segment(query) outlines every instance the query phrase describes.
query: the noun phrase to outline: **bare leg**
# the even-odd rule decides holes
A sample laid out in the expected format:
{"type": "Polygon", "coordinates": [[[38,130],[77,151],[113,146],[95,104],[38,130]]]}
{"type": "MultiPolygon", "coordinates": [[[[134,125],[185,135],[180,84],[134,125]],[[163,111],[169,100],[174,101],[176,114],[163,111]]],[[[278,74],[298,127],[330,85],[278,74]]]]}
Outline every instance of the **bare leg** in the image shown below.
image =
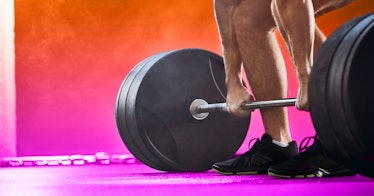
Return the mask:
{"type": "Polygon", "coordinates": [[[238,41],[236,37],[235,32],[233,17],[234,12],[237,7],[239,2],[235,0],[215,0],[215,15],[220,35],[223,54],[225,67],[226,77],[226,85],[228,90],[227,97],[227,108],[228,112],[234,115],[244,117],[249,115],[249,111],[240,106],[244,103],[253,101],[252,95],[248,91],[243,85],[242,80],[241,69],[242,61],[238,46],[238,41]]]}
{"type": "MultiPolygon", "coordinates": [[[[220,32],[224,54],[225,61],[228,92],[228,100],[227,98],[228,107],[232,107],[231,112],[235,114],[239,113],[240,107],[235,107],[241,103],[250,100],[240,95],[249,92],[244,93],[240,86],[237,81],[239,77],[240,67],[242,62],[245,69],[253,92],[257,100],[267,100],[285,98],[287,91],[287,80],[285,68],[281,53],[275,38],[274,33],[275,23],[271,13],[270,6],[271,0],[232,1],[222,1],[216,0],[215,4],[217,21],[220,32]],[[235,6],[229,7],[223,2],[235,2],[235,6]],[[235,81],[231,81],[230,77],[236,77],[235,81]],[[229,14],[225,13],[229,9],[229,14]]],[[[289,128],[286,108],[275,108],[261,110],[265,131],[275,140],[287,143],[291,141],[291,136],[289,128]]]]}
{"type": "Polygon", "coordinates": [[[273,15],[277,25],[285,41],[294,63],[298,79],[299,87],[297,97],[296,108],[303,110],[308,110],[308,95],[307,97],[309,75],[313,62],[314,40],[316,30],[314,14],[314,8],[311,0],[273,0],[271,6],[273,15]]]}
{"type": "Polygon", "coordinates": [[[280,31],[285,41],[294,63],[296,70],[299,86],[296,107],[301,110],[308,110],[308,86],[309,74],[313,63],[313,59],[319,48],[326,39],[320,30],[316,26],[315,21],[315,17],[349,4],[353,0],[277,0],[273,0],[271,4],[272,12],[278,28],[280,31]]]}

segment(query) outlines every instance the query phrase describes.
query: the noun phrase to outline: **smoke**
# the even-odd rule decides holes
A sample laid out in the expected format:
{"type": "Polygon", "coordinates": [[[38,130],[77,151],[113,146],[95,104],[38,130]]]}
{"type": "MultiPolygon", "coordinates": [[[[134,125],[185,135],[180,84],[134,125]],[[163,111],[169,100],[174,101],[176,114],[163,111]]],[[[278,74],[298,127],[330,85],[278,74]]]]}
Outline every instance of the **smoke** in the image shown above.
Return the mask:
{"type": "Polygon", "coordinates": [[[123,144],[118,136],[114,122],[113,109],[117,92],[121,82],[131,68],[143,59],[157,52],[172,49],[190,47],[198,47],[220,51],[218,35],[215,25],[211,0],[172,1],[132,0],[31,0],[25,1],[15,0],[16,24],[15,28],[17,101],[17,139],[19,155],[51,154],[62,153],[84,153],[85,149],[89,152],[105,150],[116,151],[123,148],[123,144]]]}

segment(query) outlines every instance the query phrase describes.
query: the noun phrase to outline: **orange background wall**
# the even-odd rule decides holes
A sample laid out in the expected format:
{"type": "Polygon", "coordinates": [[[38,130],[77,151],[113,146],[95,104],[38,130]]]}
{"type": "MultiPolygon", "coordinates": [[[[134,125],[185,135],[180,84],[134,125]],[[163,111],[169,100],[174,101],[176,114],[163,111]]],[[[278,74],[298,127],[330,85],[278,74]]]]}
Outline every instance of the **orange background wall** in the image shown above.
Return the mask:
{"type": "MultiPolygon", "coordinates": [[[[17,147],[18,155],[35,155],[77,153],[93,153],[98,151],[119,152],[127,152],[117,132],[114,117],[114,108],[117,91],[123,79],[132,67],[145,58],[157,52],[173,49],[192,47],[202,48],[221,54],[221,49],[214,17],[212,0],[198,0],[178,1],[162,0],[156,1],[146,0],[15,0],[15,24],[17,116],[17,147]]],[[[358,0],[350,6],[322,17],[317,21],[323,31],[329,34],[344,22],[358,15],[374,11],[374,0],[358,0]]],[[[303,137],[314,133],[308,114],[290,109],[291,123],[293,134],[297,140],[303,137]]],[[[258,111],[252,117],[249,137],[259,136],[263,131],[258,111]]],[[[290,96],[296,96],[296,83],[292,66],[286,56],[290,80],[290,96]]],[[[246,149],[245,144],[241,149],[246,149]]]]}

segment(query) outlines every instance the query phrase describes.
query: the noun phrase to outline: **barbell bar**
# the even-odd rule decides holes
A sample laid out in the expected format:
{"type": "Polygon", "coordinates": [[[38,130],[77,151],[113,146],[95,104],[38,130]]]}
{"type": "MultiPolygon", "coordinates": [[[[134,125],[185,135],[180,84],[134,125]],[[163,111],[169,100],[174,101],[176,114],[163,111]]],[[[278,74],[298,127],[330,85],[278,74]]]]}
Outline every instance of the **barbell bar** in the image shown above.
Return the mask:
{"type": "MultiPolygon", "coordinates": [[[[210,112],[227,112],[227,110],[226,103],[214,103],[208,104],[205,100],[201,99],[196,99],[191,102],[190,109],[191,114],[195,119],[199,120],[203,120],[208,116],[210,112]]],[[[295,106],[296,102],[296,98],[288,98],[284,99],[273,100],[261,101],[254,101],[250,103],[243,104],[243,108],[248,110],[253,111],[256,109],[261,109],[279,107],[291,106],[295,106]]]]}

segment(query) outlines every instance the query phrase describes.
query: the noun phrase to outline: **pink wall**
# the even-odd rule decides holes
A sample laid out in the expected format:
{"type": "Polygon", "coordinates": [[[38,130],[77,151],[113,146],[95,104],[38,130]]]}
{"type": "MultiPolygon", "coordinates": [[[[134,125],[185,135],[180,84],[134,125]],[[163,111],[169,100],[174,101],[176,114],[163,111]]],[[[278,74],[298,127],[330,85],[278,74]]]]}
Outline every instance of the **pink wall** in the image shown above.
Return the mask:
{"type": "Polygon", "coordinates": [[[14,5],[13,0],[5,0],[0,2],[0,157],[7,156],[14,156],[16,152],[16,131],[15,124],[16,126],[15,103],[15,85],[14,62],[14,5]]]}
{"type": "MultiPolygon", "coordinates": [[[[191,47],[203,48],[221,54],[218,34],[213,15],[212,0],[170,1],[166,0],[154,1],[150,0],[138,1],[111,0],[103,1],[75,0],[54,1],[43,0],[15,0],[15,27],[17,103],[17,155],[43,155],[54,154],[91,153],[102,151],[126,153],[127,152],[117,132],[114,117],[114,108],[117,91],[124,77],[132,67],[145,58],[157,52],[173,49],[191,47]]],[[[373,0],[361,0],[346,9],[325,16],[318,21],[322,30],[328,34],[344,22],[358,15],[374,10],[373,0]]],[[[299,142],[303,137],[315,134],[308,113],[290,108],[290,124],[294,138],[299,142]]],[[[248,137],[257,137],[263,133],[262,121],[257,110],[252,116],[250,131],[248,137]]],[[[294,70],[286,53],[289,81],[289,97],[295,97],[297,89],[294,70]]],[[[247,150],[247,144],[243,144],[241,150],[247,150]]]]}

